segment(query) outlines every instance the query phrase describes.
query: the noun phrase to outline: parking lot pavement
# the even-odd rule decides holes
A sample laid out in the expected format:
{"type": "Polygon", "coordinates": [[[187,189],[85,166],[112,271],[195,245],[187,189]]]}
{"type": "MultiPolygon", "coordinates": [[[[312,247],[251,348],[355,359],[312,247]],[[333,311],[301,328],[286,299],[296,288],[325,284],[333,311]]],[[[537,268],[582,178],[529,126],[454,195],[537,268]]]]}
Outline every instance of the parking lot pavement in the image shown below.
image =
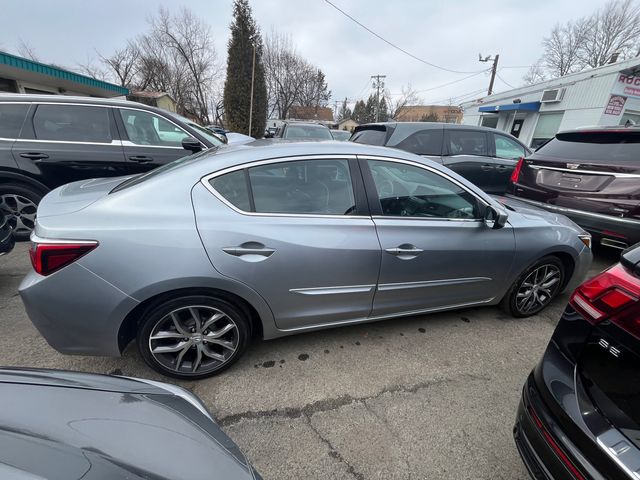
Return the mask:
{"type": "MultiPolygon", "coordinates": [[[[527,319],[512,319],[496,308],[472,309],[310,333],[253,345],[247,355],[229,370],[215,378],[184,384],[203,399],[226,432],[235,440],[266,479],[528,479],[512,440],[511,430],[523,381],[542,353],[567,299],[566,294],[540,315],[527,319]]],[[[136,352],[129,348],[122,359],[62,356],[49,347],[27,319],[16,289],[22,277],[30,268],[26,244],[19,244],[10,255],[0,258],[0,364],[69,369],[163,379],[143,365],[136,352]]],[[[615,262],[615,252],[597,255],[593,273],[615,262]]]]}

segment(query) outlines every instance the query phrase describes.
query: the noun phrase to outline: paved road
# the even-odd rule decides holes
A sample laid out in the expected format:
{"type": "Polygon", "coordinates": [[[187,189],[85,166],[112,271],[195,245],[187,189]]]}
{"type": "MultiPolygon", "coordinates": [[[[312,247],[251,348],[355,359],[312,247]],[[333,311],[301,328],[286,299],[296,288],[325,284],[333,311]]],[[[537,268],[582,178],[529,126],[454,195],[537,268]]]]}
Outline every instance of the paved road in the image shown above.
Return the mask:
{"type": "MultiPolygon", "coordinates": [[[[473,309],[305,334],[253,345],[249,353],[228,371],[215,378],[184,384],[204,400],[227,433],[239,444],[266,479],[528,479],[512,441],[511,429],[523,381],[542,353],[566,300],[566,295],[536,318],[512,319],[496,308],[473,309]]],[[[22,277],[30,267],[24,243],[0,261],[0,364],[57,368],[161,378],[145,366],[133,348],[117,359],[63,356],[52,350],[34,329],[25,314],[16,290],[22,277]]],[[[599,254],[592,271],[598,271],[615,261],[614,254],[599,254]]]]}

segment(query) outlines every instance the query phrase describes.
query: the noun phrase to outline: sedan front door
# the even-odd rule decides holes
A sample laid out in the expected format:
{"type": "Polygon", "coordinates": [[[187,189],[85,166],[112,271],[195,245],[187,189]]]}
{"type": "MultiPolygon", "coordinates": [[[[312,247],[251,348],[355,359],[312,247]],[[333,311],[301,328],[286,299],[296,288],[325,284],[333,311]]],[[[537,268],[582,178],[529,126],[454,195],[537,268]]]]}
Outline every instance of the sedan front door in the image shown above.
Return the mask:
{"type": "Polygon", "coordinates": [[[382,249],[381,269],[372,313],[373,317],[484,304],[493,301],[504,286],[514,257],[514,233],[509,224],[500,229],[490,229],[483,221],[484,202],[455,180],[436,170],[419,164],[398,160],[368,158],[360,160],[374,221],[382,249]]]}
{"type": "Polygon", "coordinates": [[[331,156],[311,159],[280,159],[253,166],[241,167],[210,176],[203,181],[207,191],[199,185],[194,191],[193,198],[198,230],[213,265],[222,274],[242,282],[260,294],[272,309],[278,329],[293,330],[328,324],[366,320],[370,314],[380,263],[381,253],[373,222],[367,214],[362,180],[355,158],[331,156]]]}

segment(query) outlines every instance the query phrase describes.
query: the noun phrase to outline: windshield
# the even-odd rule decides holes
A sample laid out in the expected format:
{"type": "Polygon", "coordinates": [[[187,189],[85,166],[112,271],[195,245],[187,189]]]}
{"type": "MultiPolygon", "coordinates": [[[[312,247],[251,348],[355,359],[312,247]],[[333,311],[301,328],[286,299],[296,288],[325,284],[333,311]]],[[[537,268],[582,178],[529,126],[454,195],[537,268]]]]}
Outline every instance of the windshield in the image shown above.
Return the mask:
{"type": "Polygon", "coordinates": [[[224,144],[222,140],[210,131],[203,127],[197,124],[191,120],[178,114],[172,113],[173,117],[179,120],[195,130],[202,136],[206,138],[212,145],[217,146],[224,144]]]}
{"type": "Polygon", "coordinates": [[[333,138],[329,129],[326,127],[318,125],[289,125],[285,132],[285,139],[319,140],[332,140],[333,138]]]}

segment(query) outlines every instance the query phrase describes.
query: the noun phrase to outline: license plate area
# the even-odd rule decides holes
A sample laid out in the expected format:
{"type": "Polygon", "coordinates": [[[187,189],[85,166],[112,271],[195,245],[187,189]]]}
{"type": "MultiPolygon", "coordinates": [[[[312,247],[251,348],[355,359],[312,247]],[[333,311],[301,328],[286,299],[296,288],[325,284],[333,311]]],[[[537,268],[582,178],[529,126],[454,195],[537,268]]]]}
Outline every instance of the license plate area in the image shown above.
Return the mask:
{"type": "Polygon", "coordinates": [[[536,184],[552,189],[588,192],[596,192],[606,187],[614,177],[607,175],[603,175],[581,174],[577,172],[567,172],[540,168],[537,173],[536,184]]]}

